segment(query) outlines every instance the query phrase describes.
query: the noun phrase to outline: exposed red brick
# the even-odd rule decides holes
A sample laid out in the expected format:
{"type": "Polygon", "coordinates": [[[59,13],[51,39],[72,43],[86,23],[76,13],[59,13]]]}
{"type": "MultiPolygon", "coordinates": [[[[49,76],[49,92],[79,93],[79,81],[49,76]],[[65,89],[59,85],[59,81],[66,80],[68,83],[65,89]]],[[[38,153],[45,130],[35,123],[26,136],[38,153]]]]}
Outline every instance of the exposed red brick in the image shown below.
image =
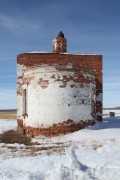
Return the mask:
{"type": "Polygon", "coordinates": [[[48,87],[49,83],[49,80],[45,80],[41,78],[38,80],[38,83],[41,87],[42,88],[44,89],[48,87]]]}
{"type": "Polygon", "coordinates": [[[17,119],[17,122],[19,127],[23,127],[23,120],[19,119],[17,119]]]}
{"type": "Polygon", "coordinates": [[[80,122],[75,124],[73,121],[74,120],[68,120],[65,122],[57,124],[53,124],[53,126],[49,128],[35,128],[28,126],[30,127],[23,127],[23,131],[25,135],[26,134],[28,136],[33,137],[39,135],[50,136],[48,137],[52,136],[56,136],[62,134],[66,134],[70,132],[74,132],[84,128],[87,126],[90,126],[95,124],[95,121],[87,120],[89,121],[80,121],[80,122]]]}
{"type": "MultiPolygon", "coordinates": [[[[27,69],[35,68],[35,67],[44,65],[55,66],[58,71],[67,71],[74,72],[74,77],[72,76],[64,76],[62,80],[61,80],[59,76],[57,78],[54,74],[50,77],[56,80],[60,84],[59,87],[64,88],[70,80],[73,80],[73,85],[71,85],[71,89],[72,88],[76,87],[74,83],[77,83],[84,86],[84,83],[89,84],[90,82],[95,83],[96,83],[96,96],[98,96],[101,92],[102,94],[102,56],[100,55],[75,55],[69,54],[49,53],[24,53],[26,54],[22,54],[18,55],[17,60],[18,64],[22,64],[27,69]],[[82,70],[85,74],[87,73],[95,77],[95,82],[93,77],[92,81],[90,78],[86,78],[81,74],[82,70]],[[71,68],[68,68],[67,65],[69,63],[72,65],[71,68]]],[[[47,136],[51,135],[49,136],[57,135],[61,133],[63,134],[84,128],[85,126],[92,125],[93,121],[85,121],[87,122],[82,122],[75,124],[72,121],[70,124],[65,122],[65,123],[58,125],[54,124],[51,128],[45,129],[47,128],[40,128],[24,127],[24,131],[32,136],[39,135],[37,134],[42,134],[47,136]]],[[[32,75],[31,77],[26,77],[20,76],[22,77],[18,77],[18,87],[17,91],[18,95],[22,95],[22,91],[21,86],[25,83],[30,83],[32,79],[32,75]]],[[[96,101],[96,110],[93,110],[94,115],[95,113],[102,114],[102,104],[100,101],[96,101]]],[[[43,88],[45,88],[49,85],[49,81],[41,78],[38,80],[38,84],[43,88]]],[[[101,121],[102,119],[102,115],[97,115],[97,120],[101,121]]],[[[19,125],[19,121],[18,119],[18,123],[19,125]]],[[[84,104],[84,102],[81,103],[84,104]]]]}
{"type": "MultiPolygon", "coordinates": [[[[76,77],[78,77],[76,80],[76,82],[78,82],[81,77],[81,81],[85,82],[85,78],[84,81],[82,77],[78,70],[78,73],[77,71],[77,67],[79,71],[79,69],[81,65],[82,66],[89,67],[93,71],[95,72],[96,82],[96,95],[99,95],[99,93],[102,93],[102,55],[76,55],[68,54],[50,53],[24,53],[26,54],[22,54],[18,55],[17,60],[18,64],[22,64],[29,68],[32,67],[39,65],[43,65],[45,64],[52,65],[52,66],[56,65],[59,71],[64,69],[65,70],[67,63],[71,63],[73,65],[72,70],[75,70],[76,72],[76,77]],[[77,80],[78,78],[78,81],[77,80]]],[[[97,108],[98,113],[99,112],[102,111],[102,103],[100,107],[99,105],[99,109],[97,108]]],[[[61,86],[61,87],[65,87],[66,86],[66,82],[64,80],[63,83],[61,86]]],[[[88,79],[86,79],[86,82],[88,82],[88,79]]],[[[68,68],[67,71],[69,71],[68,68]]],[[[88,69],[87,70],[88,72],[88,69]]],[[[75,83],[75,80],[74,81],[75,83]]]]}

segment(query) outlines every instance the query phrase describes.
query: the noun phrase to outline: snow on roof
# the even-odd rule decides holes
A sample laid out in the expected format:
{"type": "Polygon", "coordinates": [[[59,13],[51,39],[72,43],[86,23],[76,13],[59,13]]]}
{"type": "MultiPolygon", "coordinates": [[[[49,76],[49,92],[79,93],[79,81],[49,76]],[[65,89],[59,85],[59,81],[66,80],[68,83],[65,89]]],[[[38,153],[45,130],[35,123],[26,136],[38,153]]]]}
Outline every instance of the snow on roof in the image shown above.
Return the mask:
{"type": "Polygon", "coordinates": [[[48,53],[50,52],[38,51],[32,51],[30,52],[27,53],[48,53]]]}
{"type": "Polygon", "coordinates": [[[59,54],[64,54],[77,55],[97,55],[99,54],[89,53],[84,54],[82,53],[61,53],[59,54]]]}
{"type": "MultiPolygon", "coordinates": [[[[71,55],[84,55],[82,56],[87,55],[101,55],[101,54],[87,53],[86,54],[82,53],[70,53],[64,52],[66,53],[57,53],[60,54],[64,54],[68,55],[66,54],[71,55]]],[[[27,53],[48,53],[55,54],[51,52],[37,51],[32,51],[27,53]]]]}

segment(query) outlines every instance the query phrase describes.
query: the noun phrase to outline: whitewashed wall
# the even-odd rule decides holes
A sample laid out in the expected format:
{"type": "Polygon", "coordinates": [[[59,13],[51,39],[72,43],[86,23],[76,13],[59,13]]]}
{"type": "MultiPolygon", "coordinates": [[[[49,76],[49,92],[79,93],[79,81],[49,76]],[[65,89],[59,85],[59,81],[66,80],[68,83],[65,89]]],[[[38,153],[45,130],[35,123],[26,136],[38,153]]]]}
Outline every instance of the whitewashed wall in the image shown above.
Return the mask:
{"type": "MultiPolygon", "coordinates": [[[[27,101],[28,99],[27,112],[28,116],[23,117],[23,99],[22,95],[18,95],[18,119],[24,119],[24,126],[39,127],[49,127],[55,124],[62,123],[63,121],[72,120],[76,123],[80,122],[82,120],[84,121],[89,120],[93,120],[93,116],[90,114],[94,111],[95,93],[95,83],[92,83],[95,77],[87,73],[81,72],[84,76],[84,79],[90,78],[92,82],[88,83],[79,82],[79,83],[73,81],[75,77],[74,71],[69,71],[65,70],[60,72],[55,66],[44,65],[40,67],[34,67],[29,69],[25,69],[25,67],[20,66],[18,69],[18,73],[21,78],[17,78],[20,83],[18,89],[22,90],[26,88],[27,92],[27,101]],[[64,81],[64,77],[68,78],[70,81],[64,81]],[[23,71],[19,70],[20,68],[24,68],[24,75],[23,71]],[[29,79],[29,83],[26,83],[28,81],[29,79]],[[62,84],[65,82],[65,85],[62,84]],[[23,80],[23,85],[22,83],[23,80]],[[25,81],[26,78],[26,82],[25,81]]],[[[66,68],[69,69],[73,68],[71,64],[67,64],[66,68]]]]}

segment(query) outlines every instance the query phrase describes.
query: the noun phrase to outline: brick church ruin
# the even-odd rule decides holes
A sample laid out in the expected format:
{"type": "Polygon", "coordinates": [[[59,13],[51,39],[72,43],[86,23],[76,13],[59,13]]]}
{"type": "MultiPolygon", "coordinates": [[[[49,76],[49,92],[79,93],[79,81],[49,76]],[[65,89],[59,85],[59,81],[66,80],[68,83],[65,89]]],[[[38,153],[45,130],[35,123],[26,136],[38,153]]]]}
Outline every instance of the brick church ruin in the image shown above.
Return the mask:
{"type": "Polygon", "coordinates": [[[67,53],[67,41],[62,32],[60,32],[57,37],[53,39],[52,44],[53,48],[52,53],[44,53],[40,52],[36,53],[29,53],[19,54],[17,58],[17,118],[18,126],[23,130],[25,134],[32,137],[40,134],[47,136],[52,136],[61,134],[65,134],[69,132],[73,132],[81,129],[87,126],[94,124],[96,119],[102,122],[102,55],[86,54],[71,54],[67,53]]]}

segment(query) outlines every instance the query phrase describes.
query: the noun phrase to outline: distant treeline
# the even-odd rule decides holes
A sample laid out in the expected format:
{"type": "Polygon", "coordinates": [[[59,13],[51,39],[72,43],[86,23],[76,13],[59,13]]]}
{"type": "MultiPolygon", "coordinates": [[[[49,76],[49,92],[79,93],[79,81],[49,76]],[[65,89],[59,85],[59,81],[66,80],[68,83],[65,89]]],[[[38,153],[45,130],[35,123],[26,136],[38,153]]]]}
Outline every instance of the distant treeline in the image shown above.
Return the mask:
{"type": "MultiPolygon", "coordinates": [[[[17,112],[17,109],[1,109],[0,112],[17,112]]],[[[115,107],[113,108],[103,108],[103,110],[120,110],[120,107],[115,107]]]]}
{"type": "Polygon", "coordinates": [[[0,110],[0,112],[16,112],[18,110],[16,109],[4,109],[0,110]]]}
{"type": "Polygon", "coordinates": [[[103,108],[103,110],[120,110],[120,107],[115,107],[113,108],[103,108]]]}

